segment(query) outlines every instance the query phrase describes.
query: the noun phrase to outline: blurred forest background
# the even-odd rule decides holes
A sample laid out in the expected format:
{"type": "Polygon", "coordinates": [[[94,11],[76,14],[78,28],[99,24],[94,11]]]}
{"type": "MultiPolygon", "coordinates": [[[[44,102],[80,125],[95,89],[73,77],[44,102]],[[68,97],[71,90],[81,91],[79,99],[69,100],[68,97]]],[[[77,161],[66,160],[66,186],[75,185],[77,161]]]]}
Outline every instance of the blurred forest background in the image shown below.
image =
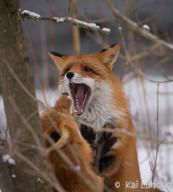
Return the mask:
{"type": "MultiPolygon", "coordinates": [[[[77,2],[77,18],[84,21],[93,22],[103,27],[111,28],[111,33],[106,35],[80,28],[79,29],[80,54],[90,53],[101,50],[116,42],[122,45],[121,53],[117,63],[115,66],[114,71],[124,83],[124,89],[129,102],[129,106],[138,134],[138,153],[140,164],[142,178],[145,184],[150,183],[152,176],[152,172],[157,158],[156,181],[168,183],[162,187],[165,191],[173,191],[173,61],[173,50],[167,48],[159,44],[148,39],[142,35],[136,33],[128,27],[126,23],[123,23],[112,15],[112,11],[105,1],[95,0],[81,0],[77,2]]],[[[67,23],[58,24],[50,21],[40,21],[23,19],[22,23],[29,57],[29,62],[32,68],[36,89],[36,93],[39,99],[51,105],[54,103],[57,97],[56,92],[58,73],[55,67],[48,56],[48,52],[52,51],[56,51],[63,54],[76,54],[72,33],[72,25],[67,23]]],[[[113,3],[122,15],[126,15],[130,19],[136,22],[140,28],[149,32],[169,43],[173,43],[173,0],[114,0],[113,3]]],[[[72,15],[68,1],[63,0],[20,0],[20,8],[32,11],[44,16],[52,17],[55,16],[62,17],[72,15]]],[[[0,104],[0,131],[1,137],[4,137],[7,129],[2,100],[1,97],[0,104]]]]}
{"type": "MultiPolygon", "coordinates": [[[[50,60],[47,53],[51,51],[56,51],[63,54],[74,54],[75,52],[73,48],[72,40],[71,25],[67,24],[58,25],[49,21],[42,21],[38,22],[25,20],[23,24],[25,35],[29,48],[29,52],[33,67],[33,71],[35,75],[35,80],[39,89],[41,86],[41,80],[46,84],[48,83],[55,86],[55,79],[57,74],[54,68],[50,64],[49,66],[50,60]]],[[[139,24],[139,26],[147,25],[150,27],[150,31],[161,38],[169,42],[172,38],[173,32],[173,22],[172,18],[173,4],[173,0],[167,0],[163,1],[159,0],[150,0],[146,1],[142,0],[131,0],[125,1],[116,0],[115,3],[121,14],[126,15],[131,19],[139,24]]],[[[106,36],[91,32],[84,29],[80,29],[80,52],[83,54],[100,50],[111,44],[118,43],[123,44],[121,35],[118,29],[118,24],[111,12],[105,1],[93,0],[80,0],[78,3],[78,18],[88,22],[95,22],[101,26],[110,28],[112,30],[111,34],[106,36]]],[[[171,69],[172,53],[167,51],[165,56],[165,50],[155,48],[152,43],[139,35],[137,35],[128,31],[126,26],[122,26],[122,34],[129,53],[136,57],[135,64],[142,67],[147,73],[154,75],[167,76],[173,73],[171,69]]],[[[68,1],[54,0],[40,0],[34,1],[20,0],[21,8],[35,12],[41,15],[53,17],[53,16],[57,16],[61,17],[70,15],[70,10],[68,1]]],[[[133,70],[129,64],[122,59],[118,60],[121,65],[117,65],[115,69],[121,77],[122,77],[130,71],[133,70]]]]}

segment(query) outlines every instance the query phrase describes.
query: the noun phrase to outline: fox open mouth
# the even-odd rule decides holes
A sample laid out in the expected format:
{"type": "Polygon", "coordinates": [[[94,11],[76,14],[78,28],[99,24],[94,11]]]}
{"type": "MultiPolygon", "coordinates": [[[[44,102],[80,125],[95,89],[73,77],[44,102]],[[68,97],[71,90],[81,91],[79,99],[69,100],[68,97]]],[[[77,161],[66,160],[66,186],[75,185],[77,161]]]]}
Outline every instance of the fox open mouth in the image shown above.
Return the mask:
{"type": "Polygon", "coordinates": [[[70,83],[70,88],[74,104],[75,110],[75,114],[80,115],[82,115],[88,102],[89,98],[91,94],[91,90],[86,84],[82,84],[70,83]]]}

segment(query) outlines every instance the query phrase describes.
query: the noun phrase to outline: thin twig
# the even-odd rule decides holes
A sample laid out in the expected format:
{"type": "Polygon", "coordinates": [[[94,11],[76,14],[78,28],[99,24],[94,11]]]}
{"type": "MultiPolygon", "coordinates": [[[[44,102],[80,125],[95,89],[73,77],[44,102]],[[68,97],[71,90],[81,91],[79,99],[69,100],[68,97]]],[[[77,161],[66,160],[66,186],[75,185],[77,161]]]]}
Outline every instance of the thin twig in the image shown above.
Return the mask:
{"type": "Polygon", "coordinates": [[[171,43],[169,43],[159,38],[147,30],[143,28],[142,28],[135,22],[128,18],[128,17],[121,14],[118,9],[117,9],[112,1],[113,0],[106,0],[107,3],[109,7],[112,12],[112,13],[115,18],[116,19],[121,22],[127,25],[129,28],[130,29],[136,33],[137,33],[142,36],[151,41],[171,50],[173,50],[173,44],[171,43]]]}
{"type": "Polygon", "coordinates": [[[112,31],[108,28],[104,27],[103,28],[98,25],[95,23],[90,23],[77,19],[70,17],[50,17],[42,16],[34,12],[33,12],[26,10],[19,9],[19,13],[23,19],[24,18],[34,20],[45,20],[50,21],[61,24],[62,23],[69,23],[73,25],[78,26],[78,27],[93,31],[96,31],[106,35],[107,35],[112,31]]]}
{"type": "Polygon", "coordinates": [[[156,147],[156,154],[153,170],[152,181],[154,184],[154,180],[156,171],[157,160],[158,158],[159,144],[160,146],[159,139],[159,83],[157,83],[157,119],[156,117],[157,121],[157,131],[156,129],[157,133],[157,135],[156,142],[157,140],[156,147]]]}

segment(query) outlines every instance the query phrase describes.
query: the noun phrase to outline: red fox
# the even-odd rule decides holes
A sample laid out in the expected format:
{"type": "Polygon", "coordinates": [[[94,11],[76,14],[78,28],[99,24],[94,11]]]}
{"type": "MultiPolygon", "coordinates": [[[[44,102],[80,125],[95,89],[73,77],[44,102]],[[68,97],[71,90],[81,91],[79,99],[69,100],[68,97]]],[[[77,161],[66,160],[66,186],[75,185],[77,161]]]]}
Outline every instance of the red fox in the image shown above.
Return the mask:
{"type": "Polygon", "coordinates": [[[70,114],[71,99],[67,96],[61,96],[56,103],[54,108],[43,113],[41,117],[41,121],[43,126],[44,133],[46,137],[46,141],[48,148],[48,152],[49,159],[53,167],[56,176],[58,180],[64,189],[69,192],[93,192],[91,191],[98,192],[103,192],[103,179],[95,174],[91,167],[92,157],[92,151],[89,145],[82,137],[79,130],[78,126],[73,118],[70,114]],[[69,166],[60,155],[56,152],[54,147],[62,150],[62,151],[73,164],[73,168],[77,167],[76,172],[71,168],[69,166]],[[55,146],[52,146],[48,138],[52,138],[55,142],[55,146]],[[84,178],[80,178],[77,174],[78,170],[83,174],[84,178]],[[89,183],[84,182],[88,180],[89,183]],[[90,186],[93,185],[93,188],[90,186]]]}
{"type": "Polygon", "coordinates": [[[115,45],[107,49],[92,54],[72,56],[61,55],[52,51],[50,56],[56,65],[60,76],[58,89],[59,93],[67,92],[72,99],[72,104],[69,112],[74,116],[80,127],[82,136],[90,143],[94,151],[93,158],[93,166],[96,173],[104,177],[108,186],[113,191],[123,192],[134,191],[131,187],[127,188],[126,183],[129,182],[138,182],[139,186],[135,191],[146,191],[141,187],[141,182],[138,164],[136,148],[135,129],[132,123],[130,115],[128,111],[128,104],[123,91],[121,82],[112,72],[113,65],[117,59],[120,49],[120,45],[115,45]],[[121,182],[119,188],[115,188],[115,181],[121,182]]]}

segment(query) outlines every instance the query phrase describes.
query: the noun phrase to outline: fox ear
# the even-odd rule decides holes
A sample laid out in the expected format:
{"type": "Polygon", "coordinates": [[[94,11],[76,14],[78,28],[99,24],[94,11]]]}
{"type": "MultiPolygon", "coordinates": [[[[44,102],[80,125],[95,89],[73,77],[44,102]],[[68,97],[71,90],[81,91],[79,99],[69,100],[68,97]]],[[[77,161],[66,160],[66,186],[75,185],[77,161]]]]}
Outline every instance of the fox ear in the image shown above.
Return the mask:
{"type": "Polygon", "coordinates": [[[65,59],[64,60],[64,55],[60,54],[56,52],[52,52],[48,53],[50,57],[57,67],[59,71],[60,70],[64,63],[65,59]]]}
{"type": "Polygon", "coordinates": [[[111,48],[105,49],[99,52],[99,57],[100,61],[111,69],[113,68],[113,66],[117,59],[120,51],[120,45],[118,44],[117,45],[113,45],[110,47],[111,48]]]}

